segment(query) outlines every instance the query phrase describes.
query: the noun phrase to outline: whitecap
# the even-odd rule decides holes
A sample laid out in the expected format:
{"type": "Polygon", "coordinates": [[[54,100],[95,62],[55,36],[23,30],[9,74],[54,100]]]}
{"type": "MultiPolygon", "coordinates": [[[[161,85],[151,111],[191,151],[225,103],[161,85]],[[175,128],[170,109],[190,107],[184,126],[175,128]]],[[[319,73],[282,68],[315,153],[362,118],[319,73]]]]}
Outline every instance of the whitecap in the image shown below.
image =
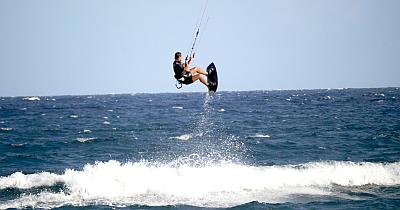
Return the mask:
{"type": "Polygon", "coordinates": [[[107,125],[111,123],[107,121],[104,121],[103,124],[107,124],[107,125]]]}
{"type": "Polygon", "coordinates": [[[27,98],[23,98],[23,100],[36,101],[40,101],[40,98],[38,97],[25,97],[27,98]]]}
{"type": "Polygon", "coordinates": [[[217,110],[220,112],[225,112],[225,109],[221,108],[223,109],[217,110]]]}
{"type": "Polygon", "coordinates": [[[78,118],[80,116],[76,115],[71,115],[68,117],[73,118],[78,118]]]}
{"type": "Polygon", "coordinates": [[[269,135],[261,134],[256,134],[251,137],[258,138],[270,138],[270,136],[269,135]]]}
{"type": "Polygon", "coordinates": [[[92,133],[92,131],[88,129],[84,129],[83,132],[84,133],[92,133]]]}
{"type": "Polygon", "coordinates": [[[81,143],[94,140],[97,138],[86,138],[80,137],[76,139],[78,140],[77,141],[81,142],[81,143]]]}
{"type": "Polygon", "coordinates": [[[184,107],[176,106],[171,107],[174,109],[178,109],[182,110],[183,108],[184,107]]]}
{"type": "Polygon", "coordinates": [[[186,141],[192,138],[192,135],[188,134],[182,134],[184,135],[174,137],[170,137],[169,139],[173,139],[182,140],[186,141]]]}
{"type": "Polygon", "coordinates": [[[7,127],[3,128],[4,127],[0,128],[1,131],[11,131],[15,129],[7,127]]]}
{"type": "Polygon", "coordinates": [[[21,147],[27,144],[25,143],[12,143],[11,146],[14,147],[21,147]]]}

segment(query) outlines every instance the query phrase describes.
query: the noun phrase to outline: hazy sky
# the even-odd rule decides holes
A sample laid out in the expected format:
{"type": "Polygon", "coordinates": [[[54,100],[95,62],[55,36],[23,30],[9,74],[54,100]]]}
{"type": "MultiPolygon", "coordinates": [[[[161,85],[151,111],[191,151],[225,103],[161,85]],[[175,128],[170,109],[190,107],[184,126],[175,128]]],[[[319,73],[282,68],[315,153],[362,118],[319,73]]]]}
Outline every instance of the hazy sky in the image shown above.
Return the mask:
{"type": "MultiPolygon", "coordinates": [[[[207,91],[199,82],[179,90],[175,89],[172,66],[174,51],[186,52],[191,45],[194,27],[205,1],[125,0],[45,0],[0,0],[0,96],[88,94],[152,92],[207,91]]],[[[211,17],[202,37],[198,52],[193,64],[205,68],[209,62],[214,61],[218,69],[220,80],[220,90],[252,90],[291,89],[400,86],[400,0],[261,0],[257,1],[209,0],[207,14],[211,17]]]]}

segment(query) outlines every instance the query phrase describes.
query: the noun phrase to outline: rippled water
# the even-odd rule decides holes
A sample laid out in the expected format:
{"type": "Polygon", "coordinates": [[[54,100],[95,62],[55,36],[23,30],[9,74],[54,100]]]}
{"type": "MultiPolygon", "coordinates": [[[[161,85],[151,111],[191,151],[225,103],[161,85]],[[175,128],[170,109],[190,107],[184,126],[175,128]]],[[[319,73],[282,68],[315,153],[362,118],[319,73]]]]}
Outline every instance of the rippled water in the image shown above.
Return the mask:
{"type": "Polygon", "coordinates": [[[156,207],[165,208],[195,208],[199,207],[220,208],[330,209],[334,208],[385,209],[400,209],[400,91],[397,87],[377,89],[347,89],[233,92],[220,92],[213,96],[202,93],[110,95],[37,97],[14,97],[0,98],[0,187],[0,209],[11,208],[96,208],[123,207],[137,209],[156,207]]]}

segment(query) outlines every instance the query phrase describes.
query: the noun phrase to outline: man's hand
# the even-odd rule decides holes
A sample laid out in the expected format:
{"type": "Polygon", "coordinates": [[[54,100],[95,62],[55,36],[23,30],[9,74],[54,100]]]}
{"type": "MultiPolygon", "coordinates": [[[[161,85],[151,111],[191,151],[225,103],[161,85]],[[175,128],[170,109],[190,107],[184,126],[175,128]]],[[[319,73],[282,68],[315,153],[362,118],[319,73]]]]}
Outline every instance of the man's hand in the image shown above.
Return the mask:
{"type": "Polygon", "coordinates": [[[189,71],[189,68],[188,67],[191,61],[192,57],[186,57],[185,60],[184,67],[185,71],[189,71]]]}

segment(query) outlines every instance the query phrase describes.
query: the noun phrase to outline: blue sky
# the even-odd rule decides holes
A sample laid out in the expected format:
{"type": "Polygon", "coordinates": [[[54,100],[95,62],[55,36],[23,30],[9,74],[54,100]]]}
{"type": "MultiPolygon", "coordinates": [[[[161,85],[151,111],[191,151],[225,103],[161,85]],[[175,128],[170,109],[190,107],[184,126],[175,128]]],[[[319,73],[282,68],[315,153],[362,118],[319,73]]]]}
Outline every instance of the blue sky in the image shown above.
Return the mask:
{"type": "MultiPolygon", "coordinates": [[[[36,0],[1,0],[0,5],[0,96],[37,95],[96,94],[114,93],[207,91],[199,82],[179,90],[175,89],[172,67],[174,51],[187,52],[192,42],[193,30],[205,1],[118,0],[112,1],[92,0],[36,0]]],[[[194,65],[204,68],[212,61],[217,65],[220,80],[220,90],[257,90],[400,86],[400,1],[394,0],[376,1],[366,0],[257,0],[251,1],[220,0],[209,1],[207,13],[210,17],[200,42],[194,65]]]]}

